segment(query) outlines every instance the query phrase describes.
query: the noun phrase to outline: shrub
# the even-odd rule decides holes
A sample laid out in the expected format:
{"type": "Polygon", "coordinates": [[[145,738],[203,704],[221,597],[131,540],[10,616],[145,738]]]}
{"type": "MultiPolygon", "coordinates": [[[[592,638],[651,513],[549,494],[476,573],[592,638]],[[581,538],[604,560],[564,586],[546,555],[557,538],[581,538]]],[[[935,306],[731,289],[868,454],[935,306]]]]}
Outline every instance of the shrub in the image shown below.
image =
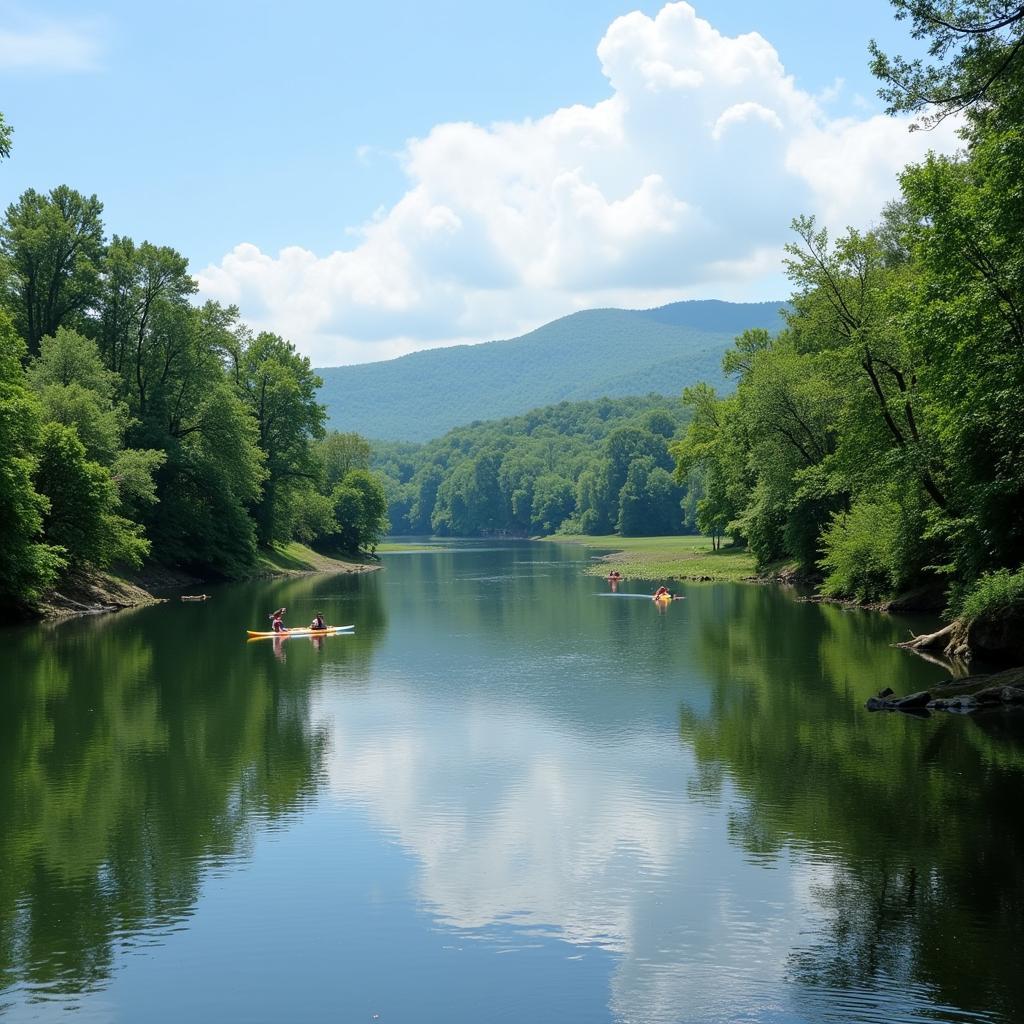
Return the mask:
{"type": "Polygon", "coordinates": [[[1024,568],[1014,572],[1005,569],[984,574],[967,592],[960,606],[960,617],[969,622],[985,618],[997,618],[1015,609],[1024,608],[1024,568]]]}
{"type": "Polygon", "coordinates": [[[849,512],[835,514],[822,535],[823,556],[818,563],[826,574],[821,590],[829,596],[851,597],[860,601],[877,600],[892,593],[898,584],[897,555],[899,533],[898,508],[893,502],[862,500],[855,501],[849,512]]]}

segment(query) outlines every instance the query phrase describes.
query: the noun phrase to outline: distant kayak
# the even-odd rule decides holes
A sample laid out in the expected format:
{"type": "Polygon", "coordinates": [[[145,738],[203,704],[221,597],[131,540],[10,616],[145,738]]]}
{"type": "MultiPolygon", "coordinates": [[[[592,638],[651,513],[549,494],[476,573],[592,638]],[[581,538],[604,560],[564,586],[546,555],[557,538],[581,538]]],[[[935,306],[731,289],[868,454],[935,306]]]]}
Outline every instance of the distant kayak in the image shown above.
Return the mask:
{"type": "Polygon", "coordinates": [[[284,630],[279,632],[271,631],[247,631],[249,638],[256,639],[280,637],[281,638],[300,636],[314,637],[354,631],[354,624],[345,626],[331,626],[321,630],[312,630],[308,628],[296,628],[284,630]]]}

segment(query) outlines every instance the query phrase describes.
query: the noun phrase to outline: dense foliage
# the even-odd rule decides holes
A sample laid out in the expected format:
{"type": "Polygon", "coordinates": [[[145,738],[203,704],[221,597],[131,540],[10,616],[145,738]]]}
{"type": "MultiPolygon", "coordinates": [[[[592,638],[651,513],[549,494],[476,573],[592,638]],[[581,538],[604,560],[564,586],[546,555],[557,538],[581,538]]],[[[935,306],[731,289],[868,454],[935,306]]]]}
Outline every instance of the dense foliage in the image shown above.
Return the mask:
{"type": "MultiPolygon", "coordinates": [[[[254,567],[258,545],[295,538],[322,541],[347,551],[373,548],[386,527],[383,484],[369,472],[368,445],[360,439],[362,455],[338,474],[335,442],[323,444],[325,411],[316,394],[321,381],[289,342],[271,333],[252,334],[239,320],[236,308],[192,303],[196,288],[184,257],[172,249],[115,235],[106,240],[99,200],[62,185],[46,195],[30,189],[8,208],[0,227],[0,441],[6,453],[0,483],[4,543],[0,549],[0,604],[31,602],[68,572],[155,563],[205,574],[240,575],[254,567]]],[[[0,121],[0,143],[8,140],[0,121]]]]}
{"type": "MultiPolygon", "coordinates": [[[[902,172],[900,200],[886,209],[877,228],[832,239],[809,218],[797,219],[787,265],[795,290],[785,329],[776,337],[753,330],[742,335],[724,361],[724,370],[736,383],[735,394],[722,399],[705,386],[685,392],[694,418],[685,437],[673,447],[678,481],[697,473],[703,490],[696,517],[705,532],[727,531],[749,542],[761,563],[784,558],[824,572],[826,593],[874,599],[921,584],[942,584],[956,608],[981,578],[998,580],[1024,563],[1024,177],[1024,132],[1016,115],[1024,89],[1024,65],[1010,54],[1021,47],[1023,21],[1016,17],[980,41],[968,32],[960,55],[949,56],[950,28],[935,28],[936,53],[951,57],[946,72],[890,62],[915,80],[923,98],[936,83],[999,68],[1000,75],[966,96],[965,151],[953,157],[932,155],[902,172]]],[[[992,6],[960,2],[952,22],[969,26],[992,6]]],[[[897,4],[914,10],[915,24],[925,33],[928,4],[897,4]]]]}
{"type": "Polygon", "coordinates": [[[390,521],[395,532],[465,536],[489,534],[532,535],[560,531],[635,535],[682,532],[686,527],[681,504],[685,490],[673,481],[668,445],[686,418],[674,400],[655,396],[556,404],[518,417],[472,424],[423,445],[377,442],[374,463],[387,480],[390,521]]]}
{"type": "Polygon", "coordinates": [[[578,312],[550,323],[517,339],[421,351],[390,361],[317,370],[325,382],[320,396],[327,406],[330,426],[356,431],[375,439],[425,442],[470,422],[520,416],[532,409],[564,401],[580,401],[657,393],[674,394],[703,378],[720,382],[719,361],[735,334],[752,327],[776,330],[781,326],[780,302],[737,304],[710,300],[681,302],[650,310],[597,309],[578,312]]]}

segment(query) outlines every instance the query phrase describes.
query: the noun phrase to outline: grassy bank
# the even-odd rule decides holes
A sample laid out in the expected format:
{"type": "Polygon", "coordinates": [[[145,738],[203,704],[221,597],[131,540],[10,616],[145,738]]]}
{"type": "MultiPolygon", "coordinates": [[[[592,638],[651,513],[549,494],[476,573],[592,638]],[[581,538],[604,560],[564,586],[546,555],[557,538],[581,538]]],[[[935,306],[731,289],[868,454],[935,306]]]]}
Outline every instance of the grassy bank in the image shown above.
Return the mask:
{"type": "MultiPolygon", "coordinates": [[[[182,572],[158,566],[150,566],[143,570],[131,573],[130,579],[107,572],[82,569],[66,575],[37,602],[14,609],[13,613],[16,619],[59,619],[85,614],[115,611],[157,603],[164,599],[153,595],[150,591],[177,590],[185,587],[201,590],[203,580],[182,572]]],[[[363,573],[379,568],[378,564],[353,560],[346,556],[336,557],[317,552],[296,542],[277,544],[259,551],[258,560],[248,578],[301,575],[313,573],[363,573]]]]}
{"type": "Polygon", "coordinates": [[[597,556],[594,562],[586,571],[588,575],[603,576],[615,568],[626,578],[651,581],[678,580],[740,581],[758,578],[754,557],[746,548],[727,547],[715,552],[708,537],[694,536],[622,537],[613,535],[599,536],[555,535],[545,540],[582,545],[597,556]]]}
{"type": "Polygon", "coordinates": [[[380,567],[375,563],[352,560],[347,556],[336,557],[317,552],[306,546],[294,541],[286,544],[279,543],[259,550],[257,575],[296,575],[319,572],[330,573],[354,573],[371,571],[380,567]]]}

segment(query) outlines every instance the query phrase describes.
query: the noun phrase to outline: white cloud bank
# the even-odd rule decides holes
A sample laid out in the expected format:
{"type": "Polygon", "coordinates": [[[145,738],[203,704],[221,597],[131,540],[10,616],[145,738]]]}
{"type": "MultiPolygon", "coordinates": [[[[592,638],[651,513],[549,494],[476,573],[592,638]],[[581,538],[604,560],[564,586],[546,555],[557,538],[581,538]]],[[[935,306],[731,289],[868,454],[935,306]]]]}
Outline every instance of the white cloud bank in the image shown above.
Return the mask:
{"type": "Polygon", "coordinates": [[[367,361],[437,344],[512,336],[573,309],[605,305],[647,306],[691,296],[757,300],[785,295],[778,257],[795,213],[816,213],[833,227],[868,224],[896,191],[897,171],[929,149],[955,149],[953,126],[910,135],[905,121],[881,116],[830,118],[823,105],[828,99],[800,90],[769,42],[756,33],[727,38],[683,2],[667,4],[654,19],[636,11],[612,22],[596,51],[612,92],[595,106],[575,105],[536,120],[494,124],[446,123],[407,144],[402,156],[409,190],[358,230],[356,247],[321,257],[296,246],[271,256],[244,242],[198,275],[203,295],[240,305],[247,321],[285,334],[320,365],[367,361]]]}

